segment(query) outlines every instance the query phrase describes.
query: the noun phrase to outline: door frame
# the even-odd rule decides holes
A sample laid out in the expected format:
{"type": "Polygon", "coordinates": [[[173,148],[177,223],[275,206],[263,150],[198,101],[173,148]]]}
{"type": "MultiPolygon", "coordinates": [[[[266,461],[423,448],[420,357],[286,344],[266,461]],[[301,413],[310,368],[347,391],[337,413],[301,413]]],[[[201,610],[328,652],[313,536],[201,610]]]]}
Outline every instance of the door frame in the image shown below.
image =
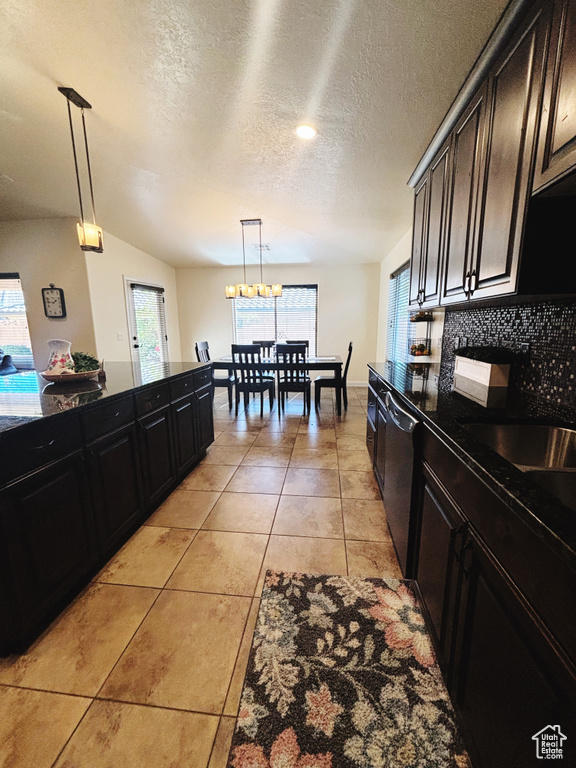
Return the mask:
{"type": "MultiPolygon", "coordinates": [[[[132,304],[132,290],[130,286],[131,283],[162,289],[164,293],[164,299],[166,296],[166,289],[164,285],[160,283],[155,283],[137,278],[133,278],[123,275],[124,283],[125,304],[129,339],[128,338],[131,360],[134,366],[139,368],[140,364],[140,357],[138,349],[134,347],[134,337],[137,336],[136,331],[133,325],[132,304]]],[[[168,331],[168,313],[166,305],[166,301],[164,301],[164,307],[166,326],[168,331]]],[[[168,357],[170,357],[170,346],[168,337],[167,341],[168,357]]]]}

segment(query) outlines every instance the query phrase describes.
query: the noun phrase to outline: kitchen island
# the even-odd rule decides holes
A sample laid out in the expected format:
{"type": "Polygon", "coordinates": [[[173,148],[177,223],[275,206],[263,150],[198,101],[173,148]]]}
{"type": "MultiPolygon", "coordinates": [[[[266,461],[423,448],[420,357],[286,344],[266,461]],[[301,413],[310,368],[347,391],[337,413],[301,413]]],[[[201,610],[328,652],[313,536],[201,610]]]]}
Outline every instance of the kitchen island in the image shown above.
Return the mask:
{"type": "Polygon", "coordinates": [[[440,663],[453,702],[462,719],[476,766],[527,766],[536,761],[532,736],[550,723],[558,724],[564,733],[576,733],[576,610],[576,513],[538,485],[522,471],[479,440],[465,426],[474,422],[549,424],[556,421],[536,399],[515,400],[502,409],[487,409],[440,386],[437,366],[424,363],[408,364],[370,363],[367,440],[374,459],[375,473],[382,489],[387,482],[385,461],[387,392],[420,422],[414,434],[414,481],[408,502],[405,537],[398,537],[407,543],[405,576],[416,579],[440,663]]]}
{"type": "Polygon", "coordinates": [[[212,415],[212,370],[209,363],[165,363],[143,374],[129,363],[107,363],[105,382],[96,379],[81,383],[48,384],[36,373],[28,370],[0,379],[0,612],[0,651],[4,654],[25,648],[155,509],[201,459],[214,438],[212,415]]]}

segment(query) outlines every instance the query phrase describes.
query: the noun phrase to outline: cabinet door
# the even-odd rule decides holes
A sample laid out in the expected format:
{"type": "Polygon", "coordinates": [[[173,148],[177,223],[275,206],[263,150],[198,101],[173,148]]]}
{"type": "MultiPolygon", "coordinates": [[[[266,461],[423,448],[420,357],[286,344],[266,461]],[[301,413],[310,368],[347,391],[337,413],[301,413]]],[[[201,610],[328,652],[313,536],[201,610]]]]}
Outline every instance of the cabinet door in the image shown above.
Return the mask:
{"type": "Polygon", "coordinates": [[[145,504],[146,508],[152,508],[169,489],[175,480],[172,444],[172,433],[169,407],[165,407],[139,420],[139,442],[145,493],[145,504]]]}
{"type": "Polygon", "coordinates": [[[132,423],[90,444],[87,448],[90,475],[96,519],[95,520],[100,552],[105,555],[144,513],[143,496],[137,444],[137,431],[135,423],[132,423]]]}
{"type": "Polygon", "coordinates": [[[536,763],[536,745],[531,737],[549,724],[558,724],[564,733],[573,732],[575,714],[573,697],[574,679],[523,601],[497,564],[475,538],[470,538],[463,555],[462,596],[455,668],[455,701],[479,758],[474,764],[491,768],[525,768],[536,763]]]}
{"type": "MultiPolygon", "coordinates": [[[[2,563],[2,592],[9,594],[9,602],[13,605],[14,625],[8,632],[10,637],[2,637],[3,642],[14,643],[40,628],[51,610],[88,572],[97,560],[93,523],[83,454],[79,451],[5,488],[0,494],[0,548],[2,563]]],[[[6,635],[2,616],[2,635],[6,635]]]]}
{"type": "Polygon", "coordinates": [[[376,412],[375,448],[374,459],[374,472],[381,492],[383,492],[385,477],[385,449],[386,427],[386,422],[385,415],[379,405],[376,412]]]}
{"type": "Polygon", "coordinates": [[[538,99],[541,85],[548,17],[547,6],[531,15],[509,49],[504,53],[491,72],[488,83],[489,94],[486,127],[486,148],[483,178],[483,189],[480,199],[477,234],[476,258],[471,270],[470,291],[471,298],[482,298],[516,292],[523,230],[530,190],[530,175],[534,146],[538,99]]]}
{"type": "Polygon", "coordinates": [[[540,125],[537,158],[534,180],[534,191],[542,189],[572,170],[576,167],[576,0],[556,0],[554,7],[540,125]]]}
{"type": "Polygon", "coordinates": [[[452,161],[447,230],[446,235],[446,251],[443,280],[442,303],[447,304],[467,300],[470,281],[471,264],[473,260],[474,233],[483,143],[485,102],[487,87],[485,83],[475,96],[454,130],[452,137],[452,161]]]}
{"type": "Polygon", "coordinates": [[[204,388],[196,393],[197,401],[198,446],[200,452],[204,452],[207,448],[214,440],[213,416],[212,401],[212,386],[204,387],[204,388]]]}
{"type": "Polygon", "coordinates": [[[428,171],[424,178],[416,189],[414,203],[413,234],[412,249],[410,270],[409,305],[421,305],[422,269],[423,262],[425,258],[426,238],[427,205],[428,185],[428,171]]]}
{"type": "Polygon", "coordinates": [[[195,406],[195,396],[191,396],[172,404],[172,418],[174,437],[176,474],[180,476],[189,470],[199,456],[197,429],[198,418],[195,406]]]}
{"type": "Polygon", "coordinates": [[[450,145],[448,141],[432,163],[429,170],[428,193],[428,209],[426,231],[426,244],[422,259],[421,282],[421,306],[438,306],[440,302],[440,280],[443,257],[446,217],[446,209],[448,185],[448,166],[450,145]]]}
{"type": "Polygon", "coordinates": [[[421,493],[420,514],[420,524],[416,578],[424,602],[436,637],[436,644],[445,676],[449,680],[451,676],[450,666],[460,557],[466,526],[463,519],[448,496],[432,478],[425,468],[421,493]]]}

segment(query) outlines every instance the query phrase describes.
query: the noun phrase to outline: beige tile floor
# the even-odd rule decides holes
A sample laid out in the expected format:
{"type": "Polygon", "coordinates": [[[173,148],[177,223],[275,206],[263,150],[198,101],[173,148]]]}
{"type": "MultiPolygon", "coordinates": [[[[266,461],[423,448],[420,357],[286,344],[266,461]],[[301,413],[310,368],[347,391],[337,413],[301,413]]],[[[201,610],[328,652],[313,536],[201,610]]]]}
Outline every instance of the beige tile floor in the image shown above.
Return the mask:
{"type": "Polygon", "coordinates": [[[323,392],[321,411],[302,418],[302,398],[291,399],[281,419],[276,410],[260,419],[258,400],[236,418],[228,411],[225,392],[215,397],[215,440],[205,459],[104,568],[95,579],[24,655],[0,660],[0,768],[224,768],[235,721],[266,568],[303,572],[396,577],[401,576],[365,446],[366,388],[350,388],[348,412],[338,419],[330,393],[323,392]]]}

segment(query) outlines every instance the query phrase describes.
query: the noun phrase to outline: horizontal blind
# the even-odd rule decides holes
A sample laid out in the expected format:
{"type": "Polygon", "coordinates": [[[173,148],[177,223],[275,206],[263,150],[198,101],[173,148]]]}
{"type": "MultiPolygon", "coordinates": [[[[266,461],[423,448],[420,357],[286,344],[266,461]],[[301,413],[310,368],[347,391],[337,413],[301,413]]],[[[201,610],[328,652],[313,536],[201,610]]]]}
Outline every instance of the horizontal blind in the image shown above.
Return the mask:
{"type": "Polygon", "coordinates": [[[133,326],[136,332],[140,366],[144,382],[156,379],[164,373],[168,359],[168,350],[164,295],[164,288],[132,283],[130,285],[132,297],[132,312],[133,326]]]}
{"type": "Polygon", "coordinates": [[[315,356],[317,348],[317,302],[318,296],[317,285],[296,285],[294,286],[283,286],[282,296],[278,298],[276,307],[277,317],[277,328],[276,339],[280,344],[286,340],[297,340],[308,341],[308,349],[310,356],[315,356]]]}
{"type": "Polygon", "coordinates": [[[5,354],[10,354],[15,366],[19,368],[33,368],[34,365],[23,292],[18,274],[13,273],[7,274],[0,273],[0,349],[5,354]]]}
{"type": "Polygon", "coordinates": [[[281,298],[238,298],[234,300],[234,334],[235,344],[249,344],[256,340],[274,340],[281,343],[287,340],[308,340],[309,355],[315,356],[317,348],[317,319],[318,285],[284,285],[281,298]]]}
{"type": "Polygon", "coordinates": [[[275,323],[275,298],[255,297],[251,299],[245,298],[238,298],[234,300],[234,338],[236,344],[250,344],[255,340],[275,340],[276,336],[275,323]]]}
{"type": "Polygon", "coordinates": [[[409,279],[410,275],[409,264],[405,264],[397,271],[391,275],[389,285],[388,323],[387,344],[387,359],[396,363],[407,361],[409,328],[409,313],[408,309],[409,293],[409,279]]]}

